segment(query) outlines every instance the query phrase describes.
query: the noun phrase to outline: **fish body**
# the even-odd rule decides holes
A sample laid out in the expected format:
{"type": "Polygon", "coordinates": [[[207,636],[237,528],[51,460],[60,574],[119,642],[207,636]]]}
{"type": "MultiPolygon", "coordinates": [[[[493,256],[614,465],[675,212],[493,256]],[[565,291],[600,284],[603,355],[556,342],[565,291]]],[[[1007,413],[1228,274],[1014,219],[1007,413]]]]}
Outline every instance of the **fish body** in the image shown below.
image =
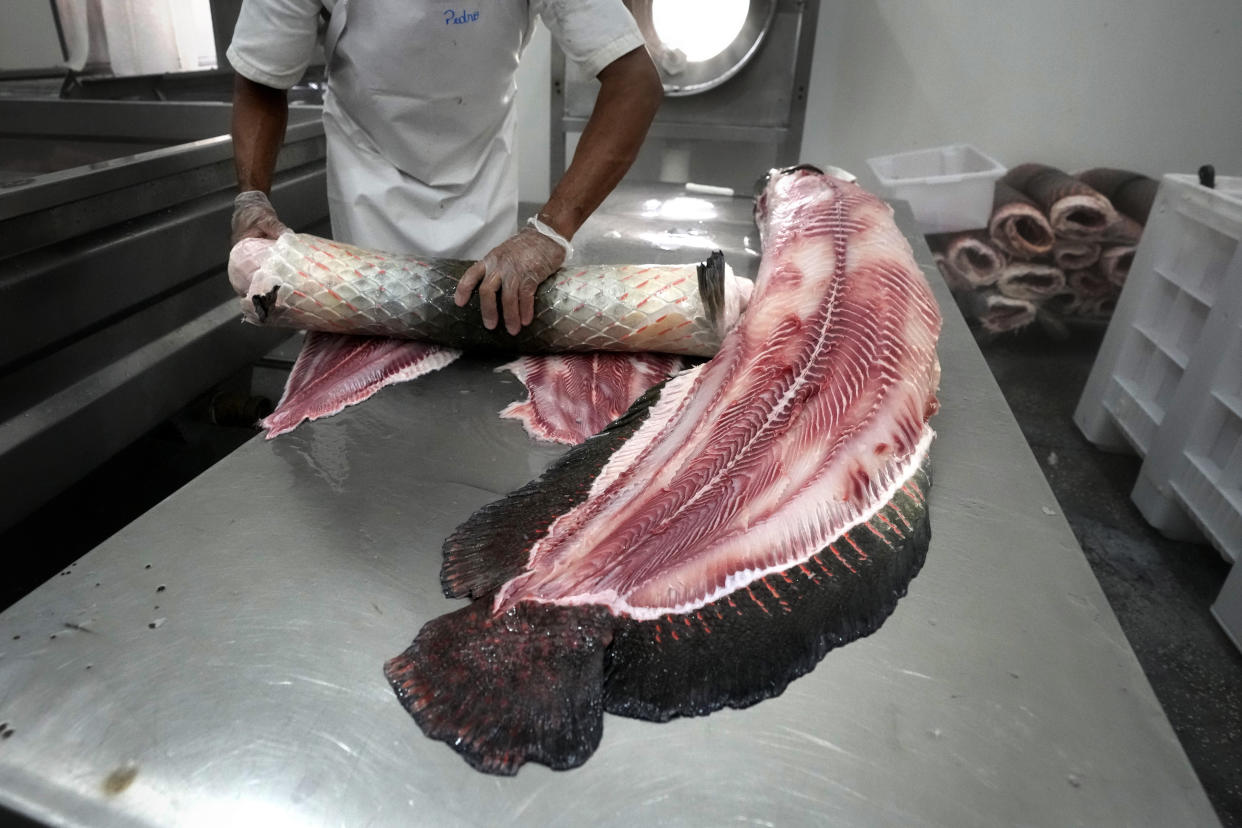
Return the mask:
{"type": "Polygon", "coordinates": [[[888,206],[856,186],[804,167],[773,174],[756,204],[764,255],[752,302],[714,358],[651,389],[605,430],[569,452],[539,479],[475,514],[446,541],[442,580],[447,596],[475,598],[471,605],[427,623],[407,650],[384,665],[387,678],[426,735],[447,741],[480,771],[512,774],[527,760],[563,769],[585,762],[601,738],[603,710],[655,720],[745,706],[783,691],[788,682],[811,669],[830,648],[876,629],[922,564],[930,533],[926,505],[931,416],[937,408],[939,311],[888,206]]]}
{"type": "Polygon", "coordinates": [[[464,308],[454,302],[456,285],[471,262],[378,252],[290,231],[275,240],[247,239],[236,245],[230,257],[229,276],[241,299],[243,318],[253,323],[306,330],[415,339],[460,349],[536,353],[595,351],[657,352],[708,357],[715,353],[726,330],[735,322],[750,292],[751,282],[730,272],[719,253],[700,264],[566,267],[542,283],[535,296],[534,320],[515,337],[502,329],[488,330],[482,326],[477,293],[464,308]]]}

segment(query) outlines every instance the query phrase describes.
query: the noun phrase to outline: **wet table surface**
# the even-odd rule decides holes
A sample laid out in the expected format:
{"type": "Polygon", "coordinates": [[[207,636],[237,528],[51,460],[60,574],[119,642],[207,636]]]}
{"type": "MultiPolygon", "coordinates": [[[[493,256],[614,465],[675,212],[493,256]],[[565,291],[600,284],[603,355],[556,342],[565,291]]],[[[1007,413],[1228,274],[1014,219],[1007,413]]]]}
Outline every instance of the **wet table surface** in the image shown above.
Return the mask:
{"type": "MultiPolygon", "coordinates": [[[[1190,825],[1217,825],[1210,805],[984,362],[901,204],[897,213],[944,309],[942,411],[934,421],[931,549],[905,600],[876,634],[835,651],[782,695],[748,709],[659,724],[607,716],[602,744],[585,766],[565,773],[530,764],[512,779],[479,775],[442,743],[426,739],[396,701],[380,670],[384,660],[402,650],[423,623],[460,605],[441,596],[438,575],[440,541],[471,512],[540,473],[563,449],[534,443],[516,422],[495,415],[524,390],[492,360],[469,359],[273,441],[254,439],[0,615],[0,804],[56,825],[606,825],[1190,825]]],[[[718,246],[743,275],[756,273],[758,244],[747,198],[690,196],[668,185],[620,188],[579,234],[580,262],[686,262],[718,246]]]]}

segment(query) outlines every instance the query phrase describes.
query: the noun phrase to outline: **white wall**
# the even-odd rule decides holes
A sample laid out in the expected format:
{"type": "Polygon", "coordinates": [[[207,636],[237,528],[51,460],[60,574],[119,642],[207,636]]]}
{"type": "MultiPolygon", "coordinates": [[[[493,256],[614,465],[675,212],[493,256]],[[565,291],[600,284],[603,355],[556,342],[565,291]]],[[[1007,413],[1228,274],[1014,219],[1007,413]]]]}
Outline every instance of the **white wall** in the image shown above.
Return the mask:
{"type": "Polygon", "coordinates": [[[0,10],[0,70],[46,69],[62,64],[63,57],[49,0],[3,0],[0,10]]]}
{"type": "Polygon", "coordinates": [[[545,202],[549,194],[550,88],[550,71],[551,37],[546,27],[539,22],[522,58],[517,77],[518,90],[517,103],[517,154],[519,169],[519,200],[545,202]]]}
{"type": "Polygon", "coordinates": [[[1242,2],[1233,0],[924,0],[822,0],[803,146],[803,160],[841,165],[873,184],[865,158],[966,141],[1010,166],[1034,160],[1070,169],[1100,165],[1128,167],[1151,175],[1195,171],[1202,163],[1214,163],[1221,174],[1242,175],[1242,2]]]}

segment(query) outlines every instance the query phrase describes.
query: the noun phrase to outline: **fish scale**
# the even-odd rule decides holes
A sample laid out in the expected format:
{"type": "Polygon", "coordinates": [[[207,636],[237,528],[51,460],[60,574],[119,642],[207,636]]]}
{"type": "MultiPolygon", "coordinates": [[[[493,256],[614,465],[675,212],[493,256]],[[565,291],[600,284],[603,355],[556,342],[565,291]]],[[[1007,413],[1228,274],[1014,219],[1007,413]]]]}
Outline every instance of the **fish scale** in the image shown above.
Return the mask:
{"type": "Polygon", "coordinates": [[[563,267],[541,285],[535,296],[534,320],[516,336],[482,327],[477,293],[464,308],[456,305],[453,294],[470,261],[380,253],[304,234],[285,233],[278,240],[246,240],[238,245],[265,244],[256,270],[239,263],[236,253],[230,264],[230,276],[241,294],[244,318],[256,324],[336,333],[363,334],[424,340],[459,348],[545,353],[595,351],[654,352],[707,357],[717,352],[724,332],[737,316],[737,292],[748,293],[749,282],[728,272],[719,253],[702,264],[563,267]],[[725,294],[724,301],[705,295],[714,291],[725,294]]]}

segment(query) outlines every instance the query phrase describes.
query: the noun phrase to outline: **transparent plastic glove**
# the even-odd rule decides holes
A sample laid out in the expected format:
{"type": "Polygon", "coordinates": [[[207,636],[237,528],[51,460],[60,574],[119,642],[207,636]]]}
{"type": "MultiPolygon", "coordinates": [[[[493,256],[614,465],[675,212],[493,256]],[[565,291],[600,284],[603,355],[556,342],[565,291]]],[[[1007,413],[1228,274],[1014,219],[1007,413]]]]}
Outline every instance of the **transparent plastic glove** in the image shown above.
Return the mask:
{"type": "Polygon", "coordinates": [[[279,219],[267,196],[262,191],[250,190],[239,193],[234,200],[234,209],[231,225],[231,240],[234,245],[241,240],[247,238],[265,238],[276,239],[280,234],[288,229],[279,219]]]}
{"type": "Polygon", "coordinates": [[[479,293],[483,323],[487,329],[494,329],[499,321],[496,298],[498,292],[506,329],[513,336],[533,320],[533,302],[537,287],[560,267],[567,257],[567,250],[561,243],[531,227],[526,227],[495,248],[465,271],[455,291],[455,301],[458,306],[464,306],[477,286],[479,293]]]}

